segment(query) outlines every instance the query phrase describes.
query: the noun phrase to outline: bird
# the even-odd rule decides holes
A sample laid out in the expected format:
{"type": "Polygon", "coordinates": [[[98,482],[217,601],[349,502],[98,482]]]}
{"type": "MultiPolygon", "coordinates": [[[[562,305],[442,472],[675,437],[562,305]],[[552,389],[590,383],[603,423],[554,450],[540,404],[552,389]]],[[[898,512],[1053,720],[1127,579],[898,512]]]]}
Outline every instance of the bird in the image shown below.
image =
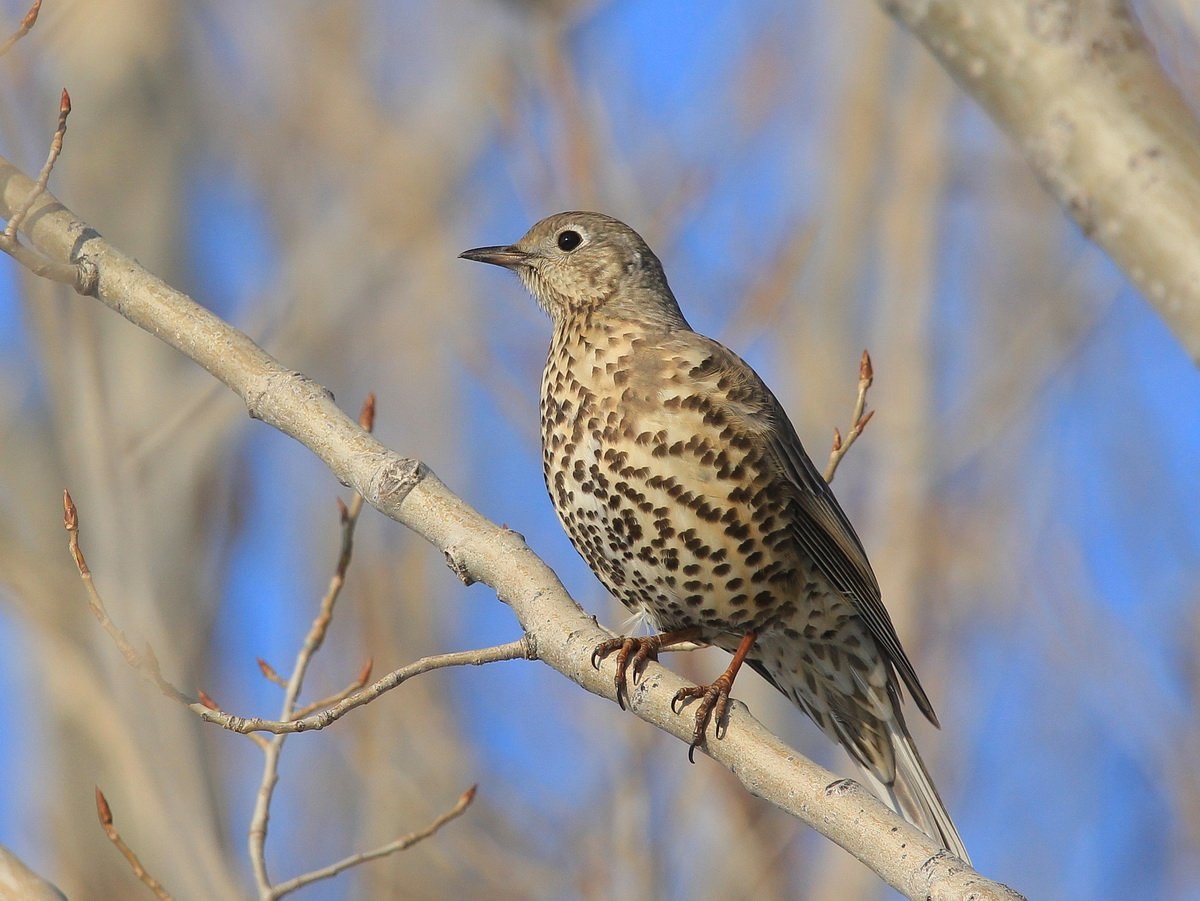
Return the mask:
{"type": "Polygon", "coordinates": [[[940,723],[893,626],[863,545],[825,480],[812,463],[783,407],[754,369],[724,345],[691,329],[668,284],[661,262],[638,233],[615,217],[575,210],[544,217],[514,244],[467,249],[459,257],[512,270],[552,321],[553,331],[539,392],[544,480],[557,516],[577,551],[612,595],[658,630],[653,636],[613,638],[595,647],[592,663],[617,654],[615,680],[619,704],[631,666],[635,682],[646,661],[681,645],[714,645],[734,654],[728,669],[710,684],[682,689],[673,700],[673,709],[698,699],[690,757],[715,717],[718,740],[734,677],[746,662],[845,749],[881,800],[966,863],[968,853],[911,737],[901,708],[904,688],[929,722],[940,723]]]}

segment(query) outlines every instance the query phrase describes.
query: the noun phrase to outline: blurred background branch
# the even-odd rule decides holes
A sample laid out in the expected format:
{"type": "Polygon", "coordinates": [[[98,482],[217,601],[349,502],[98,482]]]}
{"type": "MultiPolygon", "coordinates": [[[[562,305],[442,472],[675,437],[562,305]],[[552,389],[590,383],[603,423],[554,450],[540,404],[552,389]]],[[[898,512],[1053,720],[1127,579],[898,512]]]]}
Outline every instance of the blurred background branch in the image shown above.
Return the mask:
{"type": "Polygon", "coordinates": [[[1200,243],[1200,123],[1179,89],[1169,79],[1127,1],[1030,3],[1026,0],[975,0],[944,2],[921,0],[880,0],[882,6],[923,41],[957,83],[974,97],[1015,142],[1040,180],[1089,238],[1104,248],[1133,281],[1196,361],[1200,364],[1200,257],[1193,251],[1200,243]]]}

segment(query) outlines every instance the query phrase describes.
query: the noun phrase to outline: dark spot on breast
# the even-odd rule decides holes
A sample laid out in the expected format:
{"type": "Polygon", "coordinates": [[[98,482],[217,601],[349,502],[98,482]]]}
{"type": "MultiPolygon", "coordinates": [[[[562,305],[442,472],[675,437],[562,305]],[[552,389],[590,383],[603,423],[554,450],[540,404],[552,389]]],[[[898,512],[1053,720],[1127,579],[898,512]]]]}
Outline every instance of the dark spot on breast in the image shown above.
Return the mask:
{"type": "Polygon", "coordinates": [[[750,534],[750,530],[749,526],[741,522],[733,522],[726,526],[724,533],[734,539],[743,540],[747,539],[750,534]]]}

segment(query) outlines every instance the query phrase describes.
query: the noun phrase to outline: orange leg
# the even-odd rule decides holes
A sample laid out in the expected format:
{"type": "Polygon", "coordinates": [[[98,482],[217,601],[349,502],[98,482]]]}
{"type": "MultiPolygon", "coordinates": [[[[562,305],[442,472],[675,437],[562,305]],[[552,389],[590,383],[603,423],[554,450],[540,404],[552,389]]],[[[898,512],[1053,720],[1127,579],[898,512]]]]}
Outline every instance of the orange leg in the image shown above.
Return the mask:
{"type": "Polygon", "coordinates": [[[592,655],[592,665],[598,669],[600,662],[618,650],[615,684],[618,704],[624,710],[623,692],[627,697],[626,673],[632,663],[634,684],[636,684],[648,660],[657,658],[658,652],[674,645],[700,640],[701,627],[690,628],[643,637],[622,637],[604,641],[595,648],[592,655]]]}
{"type": "Polygon", "coordinates": [[[692,698],[700,698],[701,702],[697,710],[692,739],[689,749],[689,761],[694,763],[694,751],[703,739],[708,724],[715,714],[717,739],[723,736],[722,724],[728,705],[730,691],[737,674],[757,637],[755,632],[748,632],[743,637],[727,670],[710,684],[681,689],[672,700],[672,710],[678,704],[682,710],[682,702],[692,698]]]}

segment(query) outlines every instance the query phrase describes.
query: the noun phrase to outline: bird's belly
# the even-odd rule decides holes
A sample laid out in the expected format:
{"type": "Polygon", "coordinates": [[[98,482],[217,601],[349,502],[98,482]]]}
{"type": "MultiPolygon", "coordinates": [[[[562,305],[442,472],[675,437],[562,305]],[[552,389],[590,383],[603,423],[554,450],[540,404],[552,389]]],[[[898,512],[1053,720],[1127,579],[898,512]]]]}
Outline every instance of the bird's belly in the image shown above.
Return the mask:
{"type": "Polygon", "coordinates": [[[609,590],[631,610],[647,613],[663,632],[700,625],[711,633],[711,639],[760,629],[794,613],[799,564],[787,535],[782,516],[763,491],[753,461],[728,449],[714,449],[685,430],[627,428],[619,433],[594,420],[570,433],[545,434],[546,482],[561,522],[578,551],[609,590]]]}

